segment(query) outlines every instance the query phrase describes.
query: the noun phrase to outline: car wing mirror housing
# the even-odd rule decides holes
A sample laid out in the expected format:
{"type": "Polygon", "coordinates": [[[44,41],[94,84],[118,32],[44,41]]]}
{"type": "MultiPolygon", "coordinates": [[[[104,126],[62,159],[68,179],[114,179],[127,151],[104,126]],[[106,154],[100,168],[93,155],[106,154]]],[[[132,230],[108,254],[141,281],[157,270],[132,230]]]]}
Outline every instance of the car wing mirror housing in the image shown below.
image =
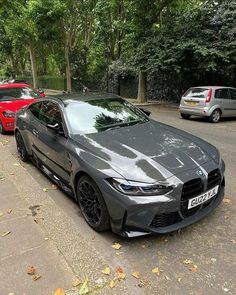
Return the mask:
{"type": "Polygon", "coordinates": [[[144,108],[139,107],[141,108],[138,108],[147,116],[149,117],[151,113],[152,112],[144,108]]]}

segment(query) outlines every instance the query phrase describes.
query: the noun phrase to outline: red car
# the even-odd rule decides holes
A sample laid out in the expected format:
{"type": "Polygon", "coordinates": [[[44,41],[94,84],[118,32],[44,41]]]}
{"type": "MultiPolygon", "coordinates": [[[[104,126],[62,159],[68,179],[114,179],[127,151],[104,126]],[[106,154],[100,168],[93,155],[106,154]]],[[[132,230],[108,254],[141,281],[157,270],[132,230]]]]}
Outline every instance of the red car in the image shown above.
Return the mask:
{"type": "Polygon", "coordinates": [[[10,83],[6,84],[0,84],[0,133],[2,134],[6,131],[14,131],[15,119],[15,113],[23,107],[28,105],[36,99],[40,98],[45,96],[45,94],[39,92],[33,88],[29,84],[21,83],[10,83]]]}

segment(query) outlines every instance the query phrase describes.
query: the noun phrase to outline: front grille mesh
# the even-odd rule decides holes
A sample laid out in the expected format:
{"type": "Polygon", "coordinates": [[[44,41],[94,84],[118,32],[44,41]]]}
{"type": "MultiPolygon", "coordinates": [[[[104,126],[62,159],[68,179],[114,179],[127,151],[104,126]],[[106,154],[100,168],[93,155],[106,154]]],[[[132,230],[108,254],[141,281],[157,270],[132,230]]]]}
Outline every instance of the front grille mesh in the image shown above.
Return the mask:
{"type": "Polygon", "coordinates": [[[188,200],[197,196],[203,193],[203,184],[201,179],[200,178],[196,178],[187,182],[183,185],[181,201],[181,206],[180,206],[183,217],[187,217],[192,215],[197,212],[200,208],[200,205],[190,209],[188,209],[188,200]]]}
{"type": "MultiPolygon", "coordinates": [[[[156,228],[165,227],[176,223],[196,213],[200,210],[207,207],[214,201],[215,197],[204,203],[200,205],[190,209],[188,209],[188,203],[189,199],[193,198],[200,195],[204,192],[204,186],[203,182],[200,178],[196,178],[184,183],[182,190],[181,201],[180,207],[181,215],[179,212],[163,213],[155,215],[153,219],[150,224],[150,227],[156,228]]],[[[210,190],[217,185],[221,185],[221,175],[219,169],[215,169],[208,174],[207,182],[206,187],[206,191],[210,190]]]]}
{"type": "Polygon", "coordinates": [[[152,221],[150,225],[151,227],[156,228],[168,226],[176,223],[180,221],[181,221],[181,219],[178,213],[179,212],[172,212],[170,213],[164,213],[155,215],[155,216],[152,221]]]}

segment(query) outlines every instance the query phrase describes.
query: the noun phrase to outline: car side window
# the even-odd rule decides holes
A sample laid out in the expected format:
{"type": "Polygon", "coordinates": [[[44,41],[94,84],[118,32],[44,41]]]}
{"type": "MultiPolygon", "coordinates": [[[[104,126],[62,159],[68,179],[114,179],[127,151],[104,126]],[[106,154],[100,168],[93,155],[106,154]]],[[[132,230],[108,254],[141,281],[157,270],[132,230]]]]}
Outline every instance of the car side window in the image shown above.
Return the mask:
{"type": "Polygon", "coordinates": [[[42,102],[42,105],[39,114],[39,120],[45,124],[50,124],[55,125],[53,124],[59,123],[61,126],[62,124],[62,119],[61,114],[59,108],[55,103],[51,102],[42,102]]]}
{"type": "Polygon", "coordinates": [[[29,106],[29,109],[34,116],[35,117],[38,119],[39,117],[39,113],[41,106],[42,103],[40,101],[39,103],[35,103],[29,106]]]}
{"type": "Polygon", "coordinates": [[[230,89],[231,99],[236,100],[236,90],[234,89],[230,89]]]}
{"type": "Polygon", "coordinates": [[[215,98],[218,99],[229,99],[229,95],[228,88],[224,88],[220,89],[216,89],[215,92],[215,98]]]}

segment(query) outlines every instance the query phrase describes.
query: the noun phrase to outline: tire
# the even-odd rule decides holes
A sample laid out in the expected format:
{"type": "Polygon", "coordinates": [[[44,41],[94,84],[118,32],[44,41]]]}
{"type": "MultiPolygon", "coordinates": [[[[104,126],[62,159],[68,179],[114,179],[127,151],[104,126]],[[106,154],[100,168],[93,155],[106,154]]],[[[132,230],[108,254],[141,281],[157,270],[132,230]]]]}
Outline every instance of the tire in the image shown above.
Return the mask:
{"type": "Polygon", "coordinates": [[[78,181],[76,190],[78,202],[81,209],[83,215],[87,223],[96,231],[100,232],[108,230],[110,227],[110,217],[104,200],[102,194],[99,189],[95,182],[88,176],[82,176],[78,181]]]}
{"type": "Polygon", "coordinates": [[[190,119],[191,115],[180,113],[182,114],[180,114],[183,119],[190,119]]]}
{"type": "Polygon", "coordinates": [[[212,113],[209,118],[209,121],[213,123],[218,123],[220,121],[221,117],[221,113],[220,109],[215,109],[212,113]]]}
{"type": "Polygon", "coordinates": [[[30,158],[25,146],[23,138],[19,131],[16,131],[15,135],[16,143],[17,150],[20,155],[21,160],[24,162],[25,162],[29,161],[29,157],[30,158]]]}
{"type": "Polygon", "coordinates": [[[0,134],[5,134],[5,130],[3,128],[2,122],[0,120],[0,134]]]}

